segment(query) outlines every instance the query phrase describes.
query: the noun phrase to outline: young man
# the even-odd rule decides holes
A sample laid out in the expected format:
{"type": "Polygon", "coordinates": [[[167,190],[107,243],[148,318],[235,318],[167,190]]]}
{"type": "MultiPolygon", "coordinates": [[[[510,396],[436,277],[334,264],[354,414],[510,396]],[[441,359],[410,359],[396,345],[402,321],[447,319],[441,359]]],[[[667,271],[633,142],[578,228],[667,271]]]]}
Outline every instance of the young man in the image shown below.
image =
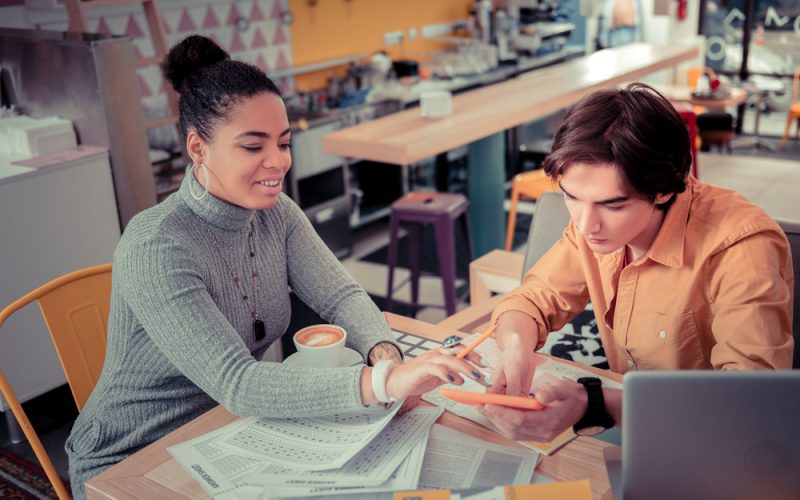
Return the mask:
{"type": "MultiPolygon", "coordinates": [[[[542,347],[548,332],[561,328],[591,300],[607,357],[612,371],[696,369],[736,370],[792,367],[792,329],[793,274],[790,250],[783,231],[767,214],[737,193],[705,184],[688,175],[691,159],[689,137],[684,123],[666,99],[645,84],[632,84],[624,89],[599,91],[583,99],[569,112],[556,134],[552,153],[545,161],[545,172],[560,183],[571,220],[563,236],[528,272],[522,285],[501,302],[492,317],[503,356],[491,391],[527,395],[534,370],[533,351],[542,347]]],[[[621,392],[600,388],[597,379],[565,382],[535,394],[548,407],[542,411],[521,411],[487,404],[481,409],[509,438],[548,441],[572,425],[579,434],[592,434],[621,423],[621,392]]]]}

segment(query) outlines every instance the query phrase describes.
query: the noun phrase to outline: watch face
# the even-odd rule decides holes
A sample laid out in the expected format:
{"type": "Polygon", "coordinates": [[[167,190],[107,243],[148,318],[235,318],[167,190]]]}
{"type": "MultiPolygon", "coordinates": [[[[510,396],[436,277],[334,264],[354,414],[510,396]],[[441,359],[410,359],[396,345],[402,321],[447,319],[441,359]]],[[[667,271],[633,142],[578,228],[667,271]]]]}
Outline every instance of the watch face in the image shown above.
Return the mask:
{"type": "Polygon", "coordinates": [[[602,383],[600,379],[599,378],[591,377],[583,377],[576,380],[580,383],[586,386],[590,386],[601,387],[602,383]]]}
{"type": "Polygon", "coordinates": [[[590,426],[580,429],[576,429],[575,432],[578,436],[592,436],[600,433],[606,430],[606,428],[602,426],[590,426]]]}

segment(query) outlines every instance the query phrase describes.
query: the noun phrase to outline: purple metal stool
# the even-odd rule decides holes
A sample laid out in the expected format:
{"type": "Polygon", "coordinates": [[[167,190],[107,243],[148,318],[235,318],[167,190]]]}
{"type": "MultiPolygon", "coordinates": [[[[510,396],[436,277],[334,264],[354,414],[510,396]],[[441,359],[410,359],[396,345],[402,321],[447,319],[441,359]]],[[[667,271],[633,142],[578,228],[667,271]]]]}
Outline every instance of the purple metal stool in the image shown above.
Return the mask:
{"type": "Polygon", "coordinates": [[[437,250],[441,277],[443,284],[446,311],[449,316],[456,312],[455,272],[455,238],[454,227],[456,220],[460,218],[466,239],[468,261],[472,261],[472,252],[468,218],[468,201],[464,195],[453,193],[425,192],[410,192],[392,204],[390,220],[390,243],[388,261],[389,270],[386,311],[392,311],[393,281],[397,255],[399,226],[403,223],[407,228],[409,235],[409,261],[411,276],[411,296],[414,315],[416,315],[418,304],[420,268],[420,230],[423,224],[434,224],[437,250]]]}

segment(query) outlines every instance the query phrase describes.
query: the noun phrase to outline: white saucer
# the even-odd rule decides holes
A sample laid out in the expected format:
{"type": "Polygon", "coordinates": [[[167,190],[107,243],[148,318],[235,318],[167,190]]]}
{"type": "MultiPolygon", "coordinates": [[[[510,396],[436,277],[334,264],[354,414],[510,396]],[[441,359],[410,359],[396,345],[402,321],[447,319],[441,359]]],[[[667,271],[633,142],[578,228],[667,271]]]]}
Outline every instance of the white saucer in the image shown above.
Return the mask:
{"type": "MultiPolygon", "coordinates": [[[[352,349],[345,347],[342,358],[342,367],[351,366],[363,363],[363,359],[360,353],[352,349]]],[[[302,367],[301,357],[295,352],[284,360],[283,363],[289,366],[302,367]]]]}

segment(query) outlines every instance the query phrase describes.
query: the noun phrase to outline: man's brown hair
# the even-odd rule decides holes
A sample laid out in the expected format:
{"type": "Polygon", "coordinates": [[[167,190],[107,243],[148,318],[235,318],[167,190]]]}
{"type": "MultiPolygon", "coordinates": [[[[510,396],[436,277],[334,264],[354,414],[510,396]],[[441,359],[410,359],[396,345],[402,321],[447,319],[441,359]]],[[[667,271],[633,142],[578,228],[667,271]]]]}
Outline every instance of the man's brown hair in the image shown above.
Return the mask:
{"type": "Polygon", "coordinates": [[[668,100],[650,86],[642,83],[632,83],[621,89],[599,91],[586,96],[569,111],[556,133],[551,154],[544,160],[544,170],[550,176],[557,179],[571,163],[604,164],[614,164],[619,168],[628,184],[640,197],[653,201],[658,193],[680,193],[685,190],[687,177],[692,160],[688,130],[680,116],[668,100]]]}

